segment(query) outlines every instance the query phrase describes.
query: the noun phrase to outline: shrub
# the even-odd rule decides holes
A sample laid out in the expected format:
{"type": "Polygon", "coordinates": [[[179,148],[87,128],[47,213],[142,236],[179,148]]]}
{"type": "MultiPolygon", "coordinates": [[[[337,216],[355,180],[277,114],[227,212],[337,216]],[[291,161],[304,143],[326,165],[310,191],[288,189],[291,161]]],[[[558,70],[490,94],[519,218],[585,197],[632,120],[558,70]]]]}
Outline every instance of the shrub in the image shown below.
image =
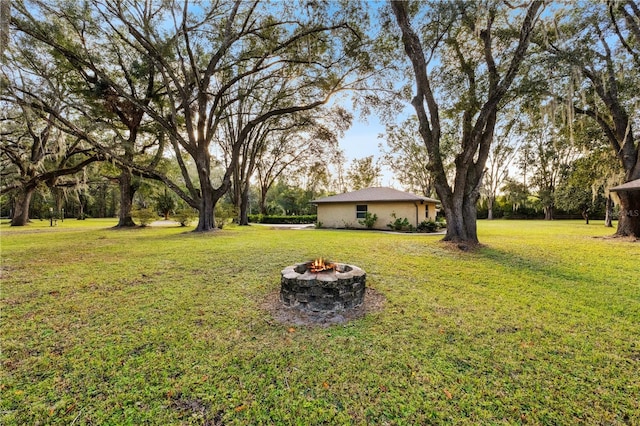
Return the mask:
{"type": "Polygon", "coordinates": [[[175,211],[175,219],[179,222],[182,227],[187,226],[198,216],[198,212],[191,208],[183,208],[175,211]]]}
{"type": "Polygon", "coordinates": [[[311,224],[317,221],[317,215],[298,215],[294,216],[278,215],[264,215],[259,214],[255,215],[249,215],[249,221],[254,223],[277,224],[311,224]]]}
{"type": "Polygon", "coordinates": [[[344,218],[342,221],[344,230],[345,229],[353,229],[354,227],[353,223],[349,221],[345,221],[344,218]]]}
{"type": "Polygon", "coordinates": [[[230,224],[237,218],[239,214],[238,210],[234,205],[224,203],[220,203],[216,205],[214,213],[216,225],[219,229],[223,229],[224,226],[230,224]]]}
{"type": "Polygon", "coordinates": [[[375,223],[378,219],[377,214],[373,214],[373,216],[371,213],[367,212],[364,219],[358,221],[358,223],[370,229],[374,227],[375,223]]]}
{"type": "Polygon", "coordinates": [[[138,221],[141,227],[144,227],[150,224],[154,219],[158,217],[157,213],[153,210],[148,208],[142,209],[135,209],[131,211],[131,216],[138,221]]]}
{"type": "Polygon", "coordinates": [[[254,223],[263,223],[263,222],[265,215],[261,214],[249,214],[248,217],[249,222],[254,223]]]}
{"type": "Polygon", "coordinates": [[[432,220],[425,220],[420,223],[416,228],[418,232],[429,233],[435,232],[439,227],[438,223],[432,220]]]}
{"type": "Polygon", "coordinates": [[[397,218],[395,214],[394,212],[392,216],[396,220],[386,225],[391,229],[397,231],[409,231],[413,230],[413,227],[409,222],[407,218],[397,218]]]}
{"type": "Polygon", "coordinates": [[[164,192],[156,197],[154,201],[155,201],[155,205],[158,211],[161,212],[165,220],[169,220],[169,215],[176,207],[176,201],[174,196],[165,188],[164,192]]]}

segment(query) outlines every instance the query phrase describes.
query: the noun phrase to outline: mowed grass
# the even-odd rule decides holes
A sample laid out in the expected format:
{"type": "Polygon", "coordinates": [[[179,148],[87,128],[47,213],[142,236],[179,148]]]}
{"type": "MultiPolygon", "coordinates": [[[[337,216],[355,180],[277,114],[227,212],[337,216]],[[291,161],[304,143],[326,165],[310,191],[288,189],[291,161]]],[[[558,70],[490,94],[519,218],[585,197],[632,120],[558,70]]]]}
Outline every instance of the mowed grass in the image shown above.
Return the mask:
{"type": "Polygon", "coordinates": [[[614,233],[599,222],[479,221],[479,235],[484,247],[474,252],[459,252],[440,242],[440,236],[387,234],[378,232],[319,230],[276,230],[261,226],[239,227],[204,235],[185,232],[185,228],[108,229],[115,221],[66,221],[53,229],[41,221],[21,230],[1,225],[2,289],[0,423],[4,425],[195,424],[393,424],[640,424],[640,243],[600,237],[614,233]],[[279,324],[262,308],[265,297],[278,290],[282,267],[320,256],[365,268],[368,286],[387,297],[384,309],[349,323],[325,328],[279,324]]]}

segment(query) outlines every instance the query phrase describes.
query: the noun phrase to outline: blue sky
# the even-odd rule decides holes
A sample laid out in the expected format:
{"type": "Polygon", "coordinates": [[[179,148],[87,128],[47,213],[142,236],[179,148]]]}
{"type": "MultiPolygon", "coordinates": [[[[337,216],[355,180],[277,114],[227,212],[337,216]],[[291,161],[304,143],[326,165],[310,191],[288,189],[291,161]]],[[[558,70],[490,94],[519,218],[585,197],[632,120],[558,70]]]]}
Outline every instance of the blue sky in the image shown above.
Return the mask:
{"type": "MultiPolygon", "coordinates": [[[[349,165],[353,159],[366,157],[372,155],[378,160],[381,156],[380,144],[385,142],[377,136],[384,134],[385,128],[378,118],[375,114],[370,115],[366,120],[360,118],[356,112],[352,127],[345,133],[344,137],[339,140],[340,148],[344,150],[349,165]]],[[[383,165],[383,175],[381,182],[381,186],[394,186],[399,189],[401,189],[398,183],[393,178],[393,172],[383,165]]]]}

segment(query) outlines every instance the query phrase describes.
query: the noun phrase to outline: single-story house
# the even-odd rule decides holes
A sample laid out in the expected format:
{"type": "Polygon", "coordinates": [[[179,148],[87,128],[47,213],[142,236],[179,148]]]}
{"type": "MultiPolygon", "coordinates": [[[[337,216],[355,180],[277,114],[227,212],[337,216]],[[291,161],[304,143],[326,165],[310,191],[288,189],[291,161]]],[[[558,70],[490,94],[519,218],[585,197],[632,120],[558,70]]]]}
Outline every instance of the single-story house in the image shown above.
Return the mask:
{"type": "Polygon", "coordinates": [[[395,222],[396,218],[402,219],[406,218],[411,225],[415,227],[423,221],[436,219],[438,200],[401,191],[386,187],[371,187],[360,190],[322,198],[311,201],[317,205],[317,220],[322,227],[333,228],[365,228],[366,226],[359,223],[368,213],[377,215],[377,220],[374,225],[374,229],[387,229],[387,224],[395,222]]]}

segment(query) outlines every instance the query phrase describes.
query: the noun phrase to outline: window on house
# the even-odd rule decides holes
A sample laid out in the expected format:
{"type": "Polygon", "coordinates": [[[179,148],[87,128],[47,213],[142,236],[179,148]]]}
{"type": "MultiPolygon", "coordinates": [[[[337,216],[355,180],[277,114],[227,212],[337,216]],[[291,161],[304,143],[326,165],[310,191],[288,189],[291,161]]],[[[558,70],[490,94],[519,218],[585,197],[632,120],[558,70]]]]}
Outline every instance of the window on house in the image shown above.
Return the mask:
{"type": "Polygon", "coordinates": [[[356,205],[356,218],[359,219],[364,219],[366,218],[367,210],[368,205],[356,205]]]}

